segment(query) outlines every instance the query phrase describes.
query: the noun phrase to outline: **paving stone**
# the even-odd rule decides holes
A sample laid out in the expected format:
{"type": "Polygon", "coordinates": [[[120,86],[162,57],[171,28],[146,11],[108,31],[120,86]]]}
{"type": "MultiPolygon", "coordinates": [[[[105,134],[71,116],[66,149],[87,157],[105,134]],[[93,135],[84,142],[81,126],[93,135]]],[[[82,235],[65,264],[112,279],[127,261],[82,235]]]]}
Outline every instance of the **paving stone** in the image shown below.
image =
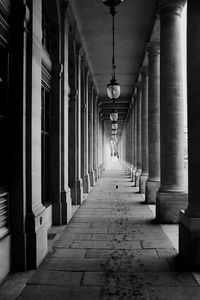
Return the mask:
{"type": "Polygon", "coordinates": [[[89,249],[86,251],[86,255],[85,258],[88,259],[108,259],[110,256],[118,254],[117,255],[120,257],[122,257],[123,253],[123,250],[117,250],[119,249],[114,250],[104,249],[99,249],[91,250],[93,249],[89,249]]]}
{"type": "Polygon", "coordinates": [[[123,270],[129,272],[133,270],[137,272],[165,272],[170,271],[170,267],[167,261],[168,260],[162,260],[156,259],[153,257],[148,257],[150,258],[145,257],[141,257],[134,259],[130,259],[129,256],[126,260],[124,257],[122,264],[121,265],[121,271],[123,270]]]}
{"type": "Polygon", "coordinates": [[[82,272],[67,272],[57,271],[41,270],[37,270],[33,276],[28,282],[28,284],[41,285],[57,285],[76,286],[80,286],[81,281],[83,274],[82,272]]]}
{"type": "Polygon", "coordinates": [[[168,288],[162,287],[157,287],[153,288],[149,289],[149,293],[152,300],[158,300],[156,299],[163,300],[167,300],[171,299],[178,300],[196,300],[200,299],[200,287],[185,287],[187,288],[179,287],[166,287],[168,288]]]}
{"type": "Polygon", "coordinates": [[[99,287],[86,287],[82,286],[73,288],[73,287],[56,286],[36,285],[27,285],[18,299],[21,300],[36,300],[34,299],[41,300],[56,300],[54,299],[65,300],[69,299],[72,300],[99,300],[99,295],[100,291],[99,287]]]}
{"type": "Polygon", "coordinates": [[[128,250],[123,250],[122,260],[133,259],[141,257],[145,258],[152,257],[156,259],[158,258],[156,250],[150,249],[141,249],[143,250],[137,249],[126,249],[128,250]]]}
{"type": "Polygon", "coordinates": [[[167,249],[156,249],[156,251],[158,255],[158,257],[162,259],[165,258],[170,258],[175,256],[176,254],[177,256],[177,253],[175,249],[171,248],[167,249]]]}
{"type": "Polygon", "coordinates": [[[99,233],[107,233],[108,231],[108,229],[106,228],[70,228],[66,230],[68,231],[66,232],[73,233],[84,233],[82,234],[86,233],[84,234],[99,233]]]}
{"type": "Polygon", "coordinates": [[[191,273],[187,273],[163,272],[135,272],[125,273],[121,272],[117,275],[120,277],[126,278],[126,280],[131,282],[131,283],[135,285],[139,285],[142,287],[181,287],[179,286],[186,287],[197,287],[198,285],[191,273]]]}
{"type": "Polygon", "coordinates": [[[81,249],[67,249],[59,248],[55,248],[55,250],[53,254],[52,253],[51,257],[63,257],[67,258],[82,259],[85,257],[86,251],[87,250],[81,249]]]}
{"type": "Polygon", "coordinates": [[[92,240],[102,240],[106,241],[109,240],[113,240],[122,241],[123,239],[123,235],[121,234],[92,234],[91,239],[92,240]]]}
{"type": "Polygon", "coordinates": [[[141,245],[139,241],[125,241],[117,242],[99,241],[76,241],[72,244],[71,248],[75,248],[94,249],[141,249],[141,245]]]}
{"type": "Polygon", "coordinates": [[[73,220],[69,223],[71,224],[68,224],[67,228],[90,228],[92,224],[93,223],[82,223],[78,222],[80,223],[76,222],[76,224],[73,220]]]}
{"type": "Polygon", "coordinates": [[[151,248],[155,249],[162,248],[166,249],[167,248],[173,248],[173,247],[169,240],[144,240],[146,241],[142,241],[142,246],[144,249],[151,248]]]}
{"type": "Polygon", "coordinates": [[[85,272],[83,279],[82,285],[96,286],[97,284],[97,286],[103,284],[103,273],[101,272],[85,272]]]}
{"type": "Polygon", "coordinates": [[[52,258],[52,257],[44,261],[40,267],[40,269],[44,270],[48,270],[75,271],[100,271],[101,269],[102,262],[101,260],[89,259],[91,260],[85,259],[80,259],[60,258],[52,258]]]}

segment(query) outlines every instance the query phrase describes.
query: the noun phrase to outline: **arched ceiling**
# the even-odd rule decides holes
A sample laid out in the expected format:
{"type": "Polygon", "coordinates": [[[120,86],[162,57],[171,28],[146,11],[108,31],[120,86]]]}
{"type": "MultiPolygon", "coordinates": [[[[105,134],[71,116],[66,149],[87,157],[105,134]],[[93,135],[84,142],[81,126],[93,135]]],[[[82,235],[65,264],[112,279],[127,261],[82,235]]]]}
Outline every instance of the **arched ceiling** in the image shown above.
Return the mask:
{"type": "MultiPolygon", "coordinates": [[[[124,0],[123,3],[116,7],[117,13],[115,17],[115,37],[116,41],[115,52],[116,63],[117,67],[116,72],[116,77],[121,87],[121,96],[116,102],[116,107],[119,114],[119,134],[122,129],[127,116],[128,111],[131,99],[134,91],[140,68],[144,61],[146,47],[151,38],[152,32],[156,18],[156,0],[124,0]]],[[[112,20],[109,12],[109,8],[102,3],[102,0],[70,0],[70,2],[80,35],[92,75],[98,94],[102,116],[106,121],[107,127],[111,134],[111,123],[109,119],[109,115],[112,108],[112,101],[107,98],[106,87],[111,78],[112,40],[112,20]]],[[[159,29],[158,26],[154,29],[153,40],[159,40],[159,29]]]]}

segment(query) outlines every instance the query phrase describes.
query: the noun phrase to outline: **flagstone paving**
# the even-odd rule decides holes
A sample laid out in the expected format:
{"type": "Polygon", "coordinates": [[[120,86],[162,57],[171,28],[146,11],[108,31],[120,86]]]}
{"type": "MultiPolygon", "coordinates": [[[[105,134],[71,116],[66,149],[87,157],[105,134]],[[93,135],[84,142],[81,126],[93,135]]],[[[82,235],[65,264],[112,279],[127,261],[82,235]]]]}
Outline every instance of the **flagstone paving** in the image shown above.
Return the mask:
{"type": "Polygon", "coordinates": [[[77,211],[50,253],[28,282],[18,299],[23,300],[29,299],[88,300],[127,300],[132,299],[143,300],[165,300],[172,299],[179,300],[200,299],[200,287],[191,272],[184,271],[176,262],[176,251],[159,224],[156,224],[151,210],[144,202],[142,198],[119,163],[115,161],[100,179],[77,211]]]}

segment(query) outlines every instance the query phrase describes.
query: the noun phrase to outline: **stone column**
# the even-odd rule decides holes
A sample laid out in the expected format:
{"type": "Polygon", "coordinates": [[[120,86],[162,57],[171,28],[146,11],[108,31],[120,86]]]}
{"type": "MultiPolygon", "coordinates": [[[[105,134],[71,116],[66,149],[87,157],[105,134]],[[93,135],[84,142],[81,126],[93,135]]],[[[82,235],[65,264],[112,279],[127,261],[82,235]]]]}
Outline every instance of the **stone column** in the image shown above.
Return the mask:
{"type": "Polygon", "coordinates": [[[95,179],[96,182],[98,179],[98,162],[97,160],[98,156],[97,139],[98,139],[97,132],[97,113],[98,103],[98,99],[95,94],[94,102],[93,117],[94,115],[93,122],[93,156],[94,154],[93,161],[93,167],[95,179]]]}
{"type": "MultiPolygon", "coordinates": [[[[31,212],[31,202],[30,190],[31,182],[31,157],[27,150],[27,144],[31,149],[31,107],[30,100],[27,101],[26,85],[27,73],[27,25],[30,19],[30,11],[23,0],[12,3],[13,15],[11,20],[10,39],[10,60],[9,62],[10,66],[9,87],[10,91],[9,116],[9,134],[10,138],[9,149],[9,169],[10,173],[9,184],[9,200],[10,222],[12,238],[11,251],[12,271],[25,271],[27,267],[26,254],[26,231],[25,226],[26,206],[27,196],[30,203],[29,206],[31,212]],[[25,159],[28,152],[28,158],[29,168],[26,174],[26,161],[25,159]],[[26,121],[27,105],[29,108],[29,119],[26,121]],[[29,192],[26,196],[27,188],[27,178],[29,181],[29,192]],[[28,143],[26,136],[30,138],[28,143]],[[15,71],[14,73],[13,70],[17,70],[17,77],[15,71]],[[26,123],[29,125],[26,129],[26,123]]],[[[41,38],[41,31],[39,31],[35,39],[41,38]]],[[[37,88],[40,87],[41,81],[37,83],[37,88]]],[[[41,190],[41,185],[39,182],[39,193],[41,190]]],[[[39,76],[41,76],[41,69],[39,68],[39,76]]],[[[39,100],[41,96],[39,92],[39,100]]]]}
{"type": "Polygon", "coordinates": [[[200,186],[199,182],[200,160],[200,124],[199,120],[200,106],[200,87],[199,83],[200,77],[200,43],[198,42],[200,38],[200,2],[197,0],[188,1],[187,12],[187,75],[188,97],[188,172],[188,208],[180,213],[179,238],[179,254],[185,265],[186,265],[193,269],[199,270],[200,266],[200,186]]]}
{"type": "Polygon", "coordinates": [[[86,72],[84,69],[85,84],[85,88],[84,93],[85,93],[84,97],[85,101],[84,102],[84,114],[83,118],[84,118],[83,122],[84,130],[83,151],[83,162],[84,166],[83,167],[84,171],[83,173],[84,179],[83,190],[84,188],[84,193],[89,193],[90,189],[90,179],[88,171],[88,73],[87,69],[86,72]]]}
{"type": "Polygon", "coordinates": [[[132,154],[131,158],[132,162],[132,166],[131,181],[134,182],[135,178],[135,171],[134,173],[135,167],[135,121],[134,116],[135,118],[134,111],[134,107],[135,105],[134,98],[132,98],[132,105],[131,110],[132,120],[131,124],[132,130],[132,142],[131,144],[132,154]]]}
{"type": "Polygon", "coordinates": [[[156,213],[157,220],[162,223],[177,223],[179,219],[179,210],[186,208],[187,198],[187,194],[185,193],[184,178],[184,124],[182,83],[181,52],[181,42],[180,21],[182,8],[185,1],[181,1],[179,0],[172,4],[160,5],[159,10],[161,22],[161,44],[160,83],[161,90],[160,93],[160,126],[161,148],[161,184],[157,194],[156,213]]]}
{"type": "Polygon", "coordinates": [[[93,111],[94,106],[93,97],[93,92],[94,88],[92,84],[89,81],[89,88],[88,92],[89,102],[88,121],[89,127],[89,137],[88,141],[89,145],[88,144],[89,152],[89,163],[88,167],[89,169],[90,183],[91,187],[94,187],[95,183],[95,180],[93,166],[93,116],[94,118],[93,111]]]}
{"type": "Polygon", "coordinates": [[[76,184],[77,200],[77,204],[81,204],[83,200],[83,182],[81,176],[81,162],[82,164],[81,157],[81,56],[80,49],[77,49],[77,78],[78,82],[77,83],[78,91],[78,95],[76,103],[76,124],[77,122],[76,131],[76,145],[77,149],[76,154],[76,184]]]}
{"type": "Polygon", "coordinates": [[[137,104],[137,162],[136,179],[136,187],[138,187],[140,186],[141,172],[141,82],[139,81],[137,85],[137,100],[136,98],[137,104]]]}
{"type": "Polygon", "coordinates": [[[130,108],[130,177],[132,182],[133,176],[133,127],[134,129],[133,124],[133,101],[131,101],[130,108]]]}
{"type": "Polygon", "coordinates": [[[136,93],[134,96],[134,167],[133,171],[134,183],[136,187],[136,179],[137,163],[137,106],[136,93]]]}
{"type": "Polygon", "coordinates": [[[69,169],[69,185],[71,189],[72,204],[75,205],[81,204],[83,197],[83,193],[82,180],[80,176],[80,155],[81,151],[80,138],[81,109],[80,88],[80,59],[79,50],[77,49],[78,45],[76,44],[73,35],[71,38],[71,43],[74,48],[74,54],[71,58],[73,62],[73,68],[71,68],[70,81],[69,79],[70,87],[70,92],[69,115],[70,118],[69,123],[69,130],[70,128],[69,137],[69,162],[70,160],[69,169]]]}
{"type": "Polygon", "coordinates": [[[149,204],[153,204],[156,203],[156,193],[160,185],[160,45],[157,43],[151,43],[148,48],[149,56],[149,65],[148,69],[149,75],[149,86],[148,91],[149,95],[148,104],[148,155],[149,159],[148,178],[146,185],[146,189],[145,202],[149,204]]]}
{"type": "Polygon", "coordinates": [[[142,80],[141,84],[142,97],[141,102],[142,100],[142,111],[141,115],[142,121],[142,142],[141,140],[142,146],[142,171],[140,185],[140,193],[145,194],[146,184],[146,183],[148,176],[148,72],[147,68],[143,68],[141,72],[142,80]]]}
{"type": "Polygon", "coordinates": [[[68,6],[68,3],[62,2],[62,23],[61,46],[61,57],[63,68],[63,73],[61,85],[61,224],[67,224],[71,218],[71,201],[70,190],[68,184],[68,165],[69,167],[68,158],[68,121],[69,123],[68,116],[69,85],[68,78],[68,38],[69,26],[66,14],[66,10],[68,6]]]}

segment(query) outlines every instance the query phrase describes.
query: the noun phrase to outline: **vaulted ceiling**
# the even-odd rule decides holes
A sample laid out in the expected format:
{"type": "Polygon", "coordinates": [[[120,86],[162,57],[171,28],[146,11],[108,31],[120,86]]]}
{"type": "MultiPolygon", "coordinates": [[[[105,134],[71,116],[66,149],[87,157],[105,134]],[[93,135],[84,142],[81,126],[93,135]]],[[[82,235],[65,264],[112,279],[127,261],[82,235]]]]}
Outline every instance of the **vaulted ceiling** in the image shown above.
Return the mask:
{"type": "MultiPolygon", "coordinates": [[[[116,7],[117,13],[115,17],[115,40],[116,38],[115,55],[117,68],[116,71],[116,77],[121,87],[121,96],[116,102],[116,108],[119,114],[119,128],[118,133],[120,134],[126,119],[131,99],[135,88],[135,84],[138,78],[139,68],[146,62],[145,53],[147,43],[151,40],[155,41],[159,40],[159,24],[156,20],[156,0],[124,0],[123,3],[116,7]]],[[[111,76],[112,42],[112,20],[109,12],[109,8],[103,4],[102,0],[71,0],[70,3],[76,20],[79,33],[81,38],[88,62],[98,94],[102,117],[106,120],[107,128],[111,134],[111,122],[109,118],[110,113],[113,107],[112,102],[107,96],[106,89],[107,84],[110,82],[111,76]]]]}

